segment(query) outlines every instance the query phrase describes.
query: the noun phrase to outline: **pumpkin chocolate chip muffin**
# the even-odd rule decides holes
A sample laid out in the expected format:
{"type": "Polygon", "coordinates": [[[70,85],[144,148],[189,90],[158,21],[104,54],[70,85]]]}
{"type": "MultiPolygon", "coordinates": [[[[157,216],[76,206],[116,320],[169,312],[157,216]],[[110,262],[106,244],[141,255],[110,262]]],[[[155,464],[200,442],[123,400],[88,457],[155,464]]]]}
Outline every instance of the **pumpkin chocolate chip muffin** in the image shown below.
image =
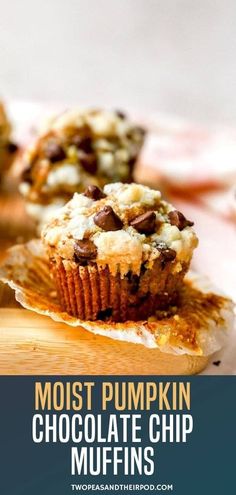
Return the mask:
{"type": "Polygon", "coordinates": [[[122,112],[99,110],[75,110],[66,112],[53,119],[48,127],[30,148],[26,150],[24,157],[24,170],[20,190],[26,200],[28,212],[42,224],[58,207],[63,205],[73,196],[74,192],[81,192],[90,184],[101,187],[110,182],[130,182],[132,178],[133,168],[144,139],[144,130],[130,122],[122,112]]]}
{"type": "Polygon", "coordinates": [[[3,104],[0,101],[0,182],[2,177],[7,170],[10,166],[14,158],[16,152],[18,148],[17,148],[16,144],[11,141],[11,126],[7,117],[3,104]]]}
{"type": "Polygon", "coordinates": [[[91,320],[108,319],[112,321],[121,321],[145,319],[154,313],[157,308],[164,308],[177,302],[178,292],[189,266],[193,251],[197,244],[197,238],[192,228],[193,223],[187,220],[183,215],[162,199],[160,192],[138,184],[128,184],[116,183],[107,185],[101,190],[96,186],[89,186],[83,194],[76,193],[71,201],[61,209],[58,215],[43,229],[42,238],[47,248],[61,303],[65,311],[81,319],[91,320]]]}

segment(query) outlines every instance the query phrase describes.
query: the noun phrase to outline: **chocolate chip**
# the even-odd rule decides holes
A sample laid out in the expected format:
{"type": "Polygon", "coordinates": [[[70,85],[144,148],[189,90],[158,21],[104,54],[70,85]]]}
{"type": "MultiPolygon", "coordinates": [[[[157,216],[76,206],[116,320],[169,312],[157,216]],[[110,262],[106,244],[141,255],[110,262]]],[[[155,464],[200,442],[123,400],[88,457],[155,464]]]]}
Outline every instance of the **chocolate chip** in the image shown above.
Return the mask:
{"type": "Polygon", "coordinates": [[[28,184],[32,184],[33,182],[31,174],[31,168],[29,165],[22,173],[22,180],[23,182],[27,182],[28,184]]]}
{"type": "Polygon", "coordinates": [[[221,360],[217,360],[219,361],[215,361],[212,363],[216,366],[219,366],[221,364],[221,360]]]}
{"type": "Polygon", "coordinates": [[[106,320],[106,319],[111,317],[113,312],[113,309],[111,308],[107,308],[107,309],[99,311],[97,314],[97,320],[106,320]]]}
{"type": "Polygon", "coordinates": [[[149,235],[155,232],[156,220],[156,216],[154,211],[150,211],[138,216],[130,222],[130,225],[135,228],[138,232],[144,234],[149,235]]]}
{"type": "Polygon", "coordinates": [[[116,111],[117,116],[121,118],[121,119],[125,119],[126,117],[126,115],[123,111],[117,110],[116,111]]]}
{"type": "MultiPolygon", "coordinates": [[[[132,172],[135,164],[136,162],[136,157],[132,157],[128,160],[128,164],[130,168],[130,172],[132,172]]],[[[131,183],[132,181],[132,176],[131,178],[131,183]]]]}
{"type": "Polygon", "coordinates": [[[79,155],[79,160],[81,165],[87,173],[93,175],[96,173],[97,169],[97,161],[96,156],[92,153],[88,154],[82,151],[81,151],[79,155]]]}
{"type": "Polygon", "coordinates": [[[123,223],[116,213],[114,211],[111,206],[105,206],[104,208],[97,213],[94,217],[94,223],[101,228],[106,231],[114,231],[122,229],[123,225],[123,223]]]}
{"type": "Polygon", "coordinates": [[[83,240],[77,240],[74,246],[74,251],[75,257],[78,261],[85,260],[90,260],[96,257],[97,253],[97,249],[93,242],[91,240],[85,239],[83,240]]]}
{"type": "Polygon", "coordinates": [[[66,157],[66,155],[62,147],[57,143],[53,141],[48,141],[44,149],[45,156],[53,163],[64,160],[66,157]]]}
{"type": "Polygon", "coordinates": [[[90,153],[93,151],[92,146],[92,139],[89,137],[83,137],[79,134],[75,134],[72,138],[72,144],[73,144],[79,149],[85,152],[86,153],[90,153]]]}
{"type": "Polygon", "coordinates": [[[194,222],[187,220],[184,215],[180,212],[176,210],[175,210],[168,212],[168,215],[171,225],[175,225],[181,232],[185,227],[189,226],[193,226],[194,224],[194,222]]]}
{"type": "Polygon", "coordinates": [[[14,153],[18,150],[18,145],[12,142],[9,142],[7,146],[7,148],[8,152],[13,154],[14,153]]]}
{"type": "Polygon", "coordinates": [[[161,261],[167,262],[169,261],[173,261],[176,257],[176,251],[168,247],[165,242],[161,241],[155,243],[155,246],[161,254],[161,261]]]}
{"type": "Polygon", "coordinates": [[[97,200],[101,199],[106,197],[106,196],[100,188],[94,185],[89,185],[83,194],[89,198],[90,198],[96,201],[97,200]]]}
{"type": "Polygon", "coordinates": [[[161,254],[164,259],[164,261],[173,261],[176,257],[176,251],[170,248],[166,248],[168,249],[162,251],[161,254]]]}

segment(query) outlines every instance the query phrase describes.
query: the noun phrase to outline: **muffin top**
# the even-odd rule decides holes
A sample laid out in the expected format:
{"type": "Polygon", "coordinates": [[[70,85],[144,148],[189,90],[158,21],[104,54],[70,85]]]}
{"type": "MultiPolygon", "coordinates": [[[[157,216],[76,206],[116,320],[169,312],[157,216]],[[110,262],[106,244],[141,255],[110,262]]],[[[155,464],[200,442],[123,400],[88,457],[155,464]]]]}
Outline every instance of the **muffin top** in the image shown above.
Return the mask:
{"type": "Polygon", "coordinates": [[[129,182],[132,178],[133,167],[144,138],[144,129],[132,124],[122,112],[102,110],[72,110],[53,118],[32,146],[26,150],[23,160],[25,166],[20,187],[20,191],[29,201],[47,205],[55,197],[64,197],[66,201],[71,198],[73,193],[83,191],[90,183],[102,187],[107,183],[113,181],[129,182]]]}
{"type": "Polygon", "coordinates": [[[146,268],[151,268],[157,258],[170,263],[173,273],[182,270],[182,263],[189,263],[193,250],[197,245],[197,238],[192,228],[193,222],[188,220],[170,204],[163,200],[159,191],[135,183],[129,184],[116,183],[107,185],[102,190],[94,186],[90,186],[81,194],[75,193],[73,198],[62,208],[54,219],[44,227],[42,234],[43,241],[48,247],[53,248],[54,254],[58,255],[67,260],[71,260],[84,264],[96,262],[101,267],[108,266],[113,275],[119,271],[123,277],[130,270],[139,275],[143,263],[146,268]]]}

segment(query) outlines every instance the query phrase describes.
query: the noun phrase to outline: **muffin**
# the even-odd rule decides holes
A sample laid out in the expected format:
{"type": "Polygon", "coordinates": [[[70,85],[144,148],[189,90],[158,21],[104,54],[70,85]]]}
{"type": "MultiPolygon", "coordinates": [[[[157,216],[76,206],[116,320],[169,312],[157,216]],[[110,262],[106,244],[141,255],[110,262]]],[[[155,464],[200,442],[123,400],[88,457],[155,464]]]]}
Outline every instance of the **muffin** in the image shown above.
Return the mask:
{"type": "Polygon", "coordinates": [[[5,172],[7,171],[11,164],[17,150],[17,146],[11,140],[11,126],[7,117],[3,104],[0,101],[0,182],[3,177],[5,172]]]}
{"type": "Polygon", "coordinates": [[[75,193],[73,197],[44,228],[42,232],[42,240],[47,249],[53,274],[63,310],[83,320],[105,320],[112,321],[143,320],[154,314],[156,310],[164,309],[176,304],[178,300],[178,293],[190,263],[193,251],[197,244],[197,238],[192,228],[193,223],[171,205],[162,199],[160,192],[138,184],[128,184],[117,183],[106,185],[102,190],[95,186],[90,186],[81,194],[75,193]]]}
{"type": "Polygon", "coordinates": [[[81,192],[90,184],[101,187],[110,182],[132,182],[133,168],[144,139],[144,129],[132,124],[122,112],[99,110],[75,110],[66,112],[53,119],[31,147],[26,150],[23,158],[24,168],[20,190],[26,200],[28,212],[40,223],[44,223],[58,207],[63,205],[72,197],[75,192],[81,192]]]}

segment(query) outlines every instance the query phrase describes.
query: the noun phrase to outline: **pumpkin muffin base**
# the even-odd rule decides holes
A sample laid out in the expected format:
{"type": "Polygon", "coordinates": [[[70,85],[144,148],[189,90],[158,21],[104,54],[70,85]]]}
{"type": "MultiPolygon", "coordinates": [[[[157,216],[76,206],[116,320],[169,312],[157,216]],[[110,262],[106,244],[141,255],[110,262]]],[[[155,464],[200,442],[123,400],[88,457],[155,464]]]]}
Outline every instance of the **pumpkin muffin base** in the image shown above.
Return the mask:
{"type": "Polygon", "coordinates": [[[118,270],[115,276],[110,273],[108,266],[101,268],[95,263],[91,263],[84,266],[74,261],[64,259],[56,254],[54,249],[49,249],[50,263],[62,309],[71,315],[81,319],[93,321],[97,320],[123,322],[130,320],[135,321],[148,318],[158,309],[164,309],[171,305],[176,304],[179,290],[189,266],[187,263],[183,263],[181,271],[173,274],[171,268],[172,263],[157,259],[151,269],[142,268],[139,276],[135,275],[130,272],[122,278],[118,270]]]}

